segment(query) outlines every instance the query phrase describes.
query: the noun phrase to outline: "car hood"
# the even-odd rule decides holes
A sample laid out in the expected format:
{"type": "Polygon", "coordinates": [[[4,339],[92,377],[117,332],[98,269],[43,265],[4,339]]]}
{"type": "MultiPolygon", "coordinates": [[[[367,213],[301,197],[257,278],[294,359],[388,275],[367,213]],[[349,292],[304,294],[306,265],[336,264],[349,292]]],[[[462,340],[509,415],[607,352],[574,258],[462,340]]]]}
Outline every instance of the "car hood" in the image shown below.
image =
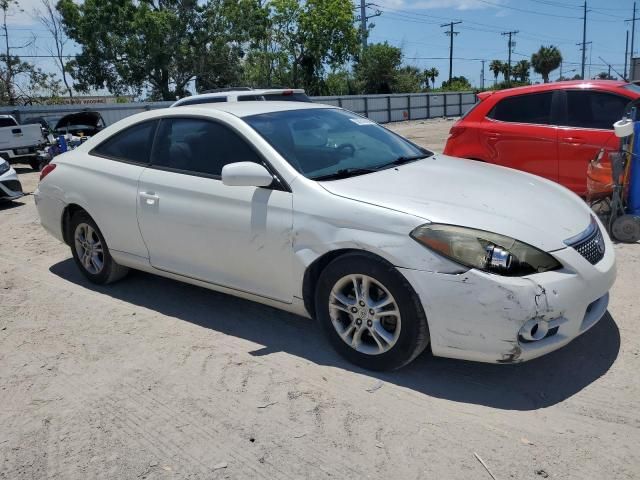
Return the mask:
{"type": "Polygon", "coordinates": [[[426,159],[386,170],[340,180],[320,182],[322,186],[333,194],[395,210],[420,217],[430,222],[460,225],[506,235],[546,251],[558,250],[566,247],[563,241],[584,231],[590,225],[591,211],[579,197],[563,187],[545,179],[511,169],[442,155],[435,155],[426,159]]]}
{"type": "Polygon", "coordinates": [[[98,126],[102,117],[100,113],[92,111],[85,112],[79,112],[66,115],[61,118],[57,123],[54,130],[64,129],[63,128],[76,125],[84,125],[96,127],[98,126]]]}

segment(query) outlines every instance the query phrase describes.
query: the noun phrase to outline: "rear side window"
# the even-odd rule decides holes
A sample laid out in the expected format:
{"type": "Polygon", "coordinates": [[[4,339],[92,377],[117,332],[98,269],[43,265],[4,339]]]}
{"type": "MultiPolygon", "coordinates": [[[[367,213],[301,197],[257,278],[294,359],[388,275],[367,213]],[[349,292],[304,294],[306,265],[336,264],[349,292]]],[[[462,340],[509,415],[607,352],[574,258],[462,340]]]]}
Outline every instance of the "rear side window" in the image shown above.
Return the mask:
{"type": "Polygon", "coordinates": [[[243,96],[238,96],[237,98],[239,102],[246,101],[262,101],[263,99],[263,97],[258,95],[245,95],[243,96]]]}
{"type": "Polygon", "coordinates": [[[90,154],[116,160],[139,164],[148,164],[157,121],[153,120],[134,125],[110,137],[92,150],[90,154]]]}
{"type": "Polygon", "coordinates": [[[219,97],[197,98],[187,100],[180,104],[179,106],[195,105],[199,104],[218,103],[222,103],[227,101],[227,96],[221,96],[219,97]]]}
{"type": "Polygon", "coordinates": [[[629,99],[609,93],[593,91],[567,91],[567,126],[595,129],[604,129],[613,130],[613,124],[622,118],[626,106],[630,101],[629,99]]]}
{"type": "Polygon", "coordinates": [[[551,124],[551,118],[552,92],[546,92],[544,93],[523,95],[505,98],[496,105],[488,115],[489,118],[505,122],[537,124],[551,124]]]}
{"type": "Polygon", "coordinates": [[[288,94],[284,93],[279,93],[275,94],[268,94],[264,95],[265,100],[270,101],[287,101],[304,102],[311,103],[311,101],[307,95],[303,93],[292,93],[288,94]]]}
{"type": "Polygon", "coordinates": [[[243,138],[230,128],[217,122],[192,118],[169,118],[161,121],[156,138],[152,161],[153,165],[170,169],[216,177],[220,176],[223,167],[228,164],[238,162],[250,162],[261,163],[261,159],[243,138]]]}
{"type": "Polygon", "coordinates": [[[9,118],[0,118],[0,127],[15,126],[17,125],[15,121],[13,119],[9,118]]]}

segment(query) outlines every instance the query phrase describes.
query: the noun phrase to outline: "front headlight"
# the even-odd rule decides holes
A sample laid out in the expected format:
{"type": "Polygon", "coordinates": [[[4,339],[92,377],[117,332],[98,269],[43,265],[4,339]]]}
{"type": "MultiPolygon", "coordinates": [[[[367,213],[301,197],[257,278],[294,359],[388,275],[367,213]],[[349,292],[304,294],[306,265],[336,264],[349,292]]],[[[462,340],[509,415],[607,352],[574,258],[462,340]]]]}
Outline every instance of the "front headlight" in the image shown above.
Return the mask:
{"type": "Polygon", "coordinates": [[[536,248],[509,237],[489,232],[463,227],[440,224],[426,224],[417,228],[411,233],[411,237],[430,249],[456,262],[468,267],[506,276],[522,276],[561,268],[561,264],[550,255],[536,248]]]}
{"type": "Polygon", "coordinates": [[[0,175],[5,173],[6,172],[10,169],[10,166],[8,162],[3,160],[0,164],[0,175]]]}

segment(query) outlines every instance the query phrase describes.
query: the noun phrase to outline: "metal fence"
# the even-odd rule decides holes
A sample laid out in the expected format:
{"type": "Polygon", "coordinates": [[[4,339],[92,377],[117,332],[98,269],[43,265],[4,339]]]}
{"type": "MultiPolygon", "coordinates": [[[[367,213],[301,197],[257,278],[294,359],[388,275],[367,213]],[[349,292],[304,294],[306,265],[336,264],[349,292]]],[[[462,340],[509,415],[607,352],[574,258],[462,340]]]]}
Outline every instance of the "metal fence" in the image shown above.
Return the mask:
{"type": "MultiPolygon", "coordinates": [[[[471,92],[454,93],[431,93],[343,96],[334,96],[312,97],[313,102],[329,104],[341,107],[363,115],[377,122],[382,123],[410,120],[460,116],[467,112],[476,102],[476,95],[471,92]]],[[[128,116],[150,110],[168,107],[173,102],[140,102],[138,103],[81,105],[28,106],[20,107],[0,107],[0,114],[11,114],[20,122],[32,117],[43,117],[53,126],[58,119],[67,114],[82,111],[99,111],[108,126],[128,116]]]]}

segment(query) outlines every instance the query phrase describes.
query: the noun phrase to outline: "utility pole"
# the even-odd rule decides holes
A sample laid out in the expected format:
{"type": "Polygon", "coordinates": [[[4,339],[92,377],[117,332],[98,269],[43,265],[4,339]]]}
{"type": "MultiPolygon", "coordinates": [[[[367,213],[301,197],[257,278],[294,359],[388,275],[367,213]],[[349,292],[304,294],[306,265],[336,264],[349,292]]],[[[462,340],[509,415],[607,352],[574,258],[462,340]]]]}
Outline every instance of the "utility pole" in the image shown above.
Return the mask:
{"type": "Polygon", "coordinates": [[[628,22],[632,22],[631,37],[631,41],[628,55],[630,56],[629,63],[629,77],[633,77],[633,62],[635,46],[635,26],[636,20],[639,20],[639,18],[636,18],[636,2],[633,3],[633,14],[632,19],[625,20],[628,22]]]}
{"type": "MultiPolygon", "coordinates": [[[[584,75],[586,64],[586,48],[590,48],[591,47],[593,42],[589,41],[590,42],[584,42],[576,44],[576,45],[580,47],[580,50],[582,50],[582,56],[583,60],[582,67],[582,78],[584,81],[585,75],[584,75]]],[[[590,64],[591,66],[591,60],[590,62],[589,66],[590,64]]]]}
{"type": "Polygon", "coordinates": [[[506,81],[507,85],[511,85],[511,58],[513,47],[515,46],[515,42],[512,41],[512,36],[516,35],[520,31],[510,31],[508,32],[504,32],[500,35],[504,36],[508,36],[508,57],[507,72],[506,81]]]}
{"type": "Polygon", "coordinates": [[[450,45],[449,68],[449,85],[452,79],[453,59],[453,40],[455,35],[460,33],[454,31],[454,25],[461,24],[462,21],[453,22],[453,21],[447,24],[442,24],[441,27],[449,27],[449,31],[445,32],[446,35],[450,36],[450,45]]]}
{"type": "Polygon", "coordinates": [[[485,86],[485,60],[481,60],[482,64],[481,77],[481,89],[484,90],[485,86]]]}
{"type": "Polygon", "coordinates": [[[629,32],[627,29],[626,34],[625,52],[624,73],[623,80],[627,82],[627,73],[628,59],[629,39],[629,32]]]}
{"type": "Polygon", "coordinates": [[[360,21],[361,40],[363,53],[367,46],[368,29],[367,22],[370,18],[373,18],[381,15],[383,13],[378,9],[373,15],[367,15],[366,10],[369,7],[376,5],[372,3],[366,3],[366,0],[360,0],[360,17],[355,19],[360,21]]]}
{"type": "MultiPolygon", "coordinates": [[[[587,3],[585,0],[584,4],[583,25],[582,55],[581,72],[581,77],[584,81],[585,73],[586,51],[586,33],[587,7],[587,3]]],[[[635,12],[635,6],[634,9],[635,12]]]]}

